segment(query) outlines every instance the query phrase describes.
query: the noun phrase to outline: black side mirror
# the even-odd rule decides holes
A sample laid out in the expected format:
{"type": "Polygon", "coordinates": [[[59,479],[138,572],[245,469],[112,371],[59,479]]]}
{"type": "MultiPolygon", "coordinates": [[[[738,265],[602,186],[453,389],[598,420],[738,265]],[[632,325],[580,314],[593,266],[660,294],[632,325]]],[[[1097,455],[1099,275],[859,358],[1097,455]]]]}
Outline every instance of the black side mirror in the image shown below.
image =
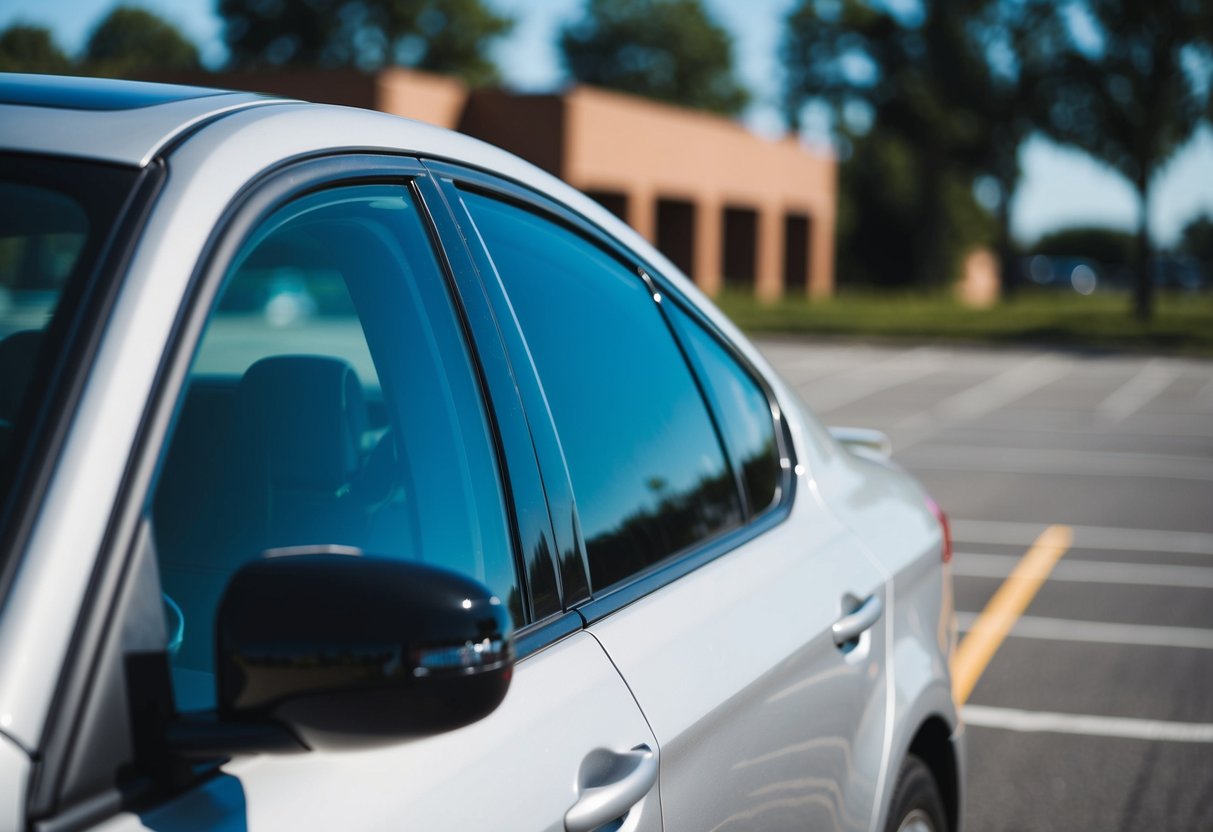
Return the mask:
{"type": "MultiPolygon", "coordinates": [[[[467,725],[491,713],[504,698],[512,675],[513,649],[510,619],[503,603],[480,583],[450,571],[413,562],[346,555],[310,554],[269,558],[244,565],[233,577],[220,604],[217,623],[218,724],[232,727],[277,724],[287,729],[308,749],[367,748],[438,733],[467,725]]],[[[301,750],[296,744],[264,743],[261,751],[301,750]]]]}

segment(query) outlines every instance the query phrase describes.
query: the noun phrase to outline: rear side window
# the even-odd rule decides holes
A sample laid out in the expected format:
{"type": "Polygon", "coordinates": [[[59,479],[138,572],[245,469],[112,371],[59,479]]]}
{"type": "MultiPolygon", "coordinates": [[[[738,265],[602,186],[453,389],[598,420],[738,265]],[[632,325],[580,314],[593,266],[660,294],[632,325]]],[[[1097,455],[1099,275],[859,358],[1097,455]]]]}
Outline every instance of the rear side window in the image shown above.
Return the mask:
{"type": "Polygon", "coordinates": [[[754,379],[718,341],[672,303],[668,310],[687,346],[692,360],[719,415],[722,430],[734,467],[741,472],[748,507],[752,516],[760,513],[779,499],[782,469],[770,401],[754,379]]]}
{"type": "Polygon", "coordinates": [[[581,236],[532,212],[470,191],[462,197],[498,272],[526,340],[562,444],[574,492],[594,589],[598,591],[676,553],[740,524],[742,514],[735,481],[696,383],[655,301],[639,276],[581,236]]]}

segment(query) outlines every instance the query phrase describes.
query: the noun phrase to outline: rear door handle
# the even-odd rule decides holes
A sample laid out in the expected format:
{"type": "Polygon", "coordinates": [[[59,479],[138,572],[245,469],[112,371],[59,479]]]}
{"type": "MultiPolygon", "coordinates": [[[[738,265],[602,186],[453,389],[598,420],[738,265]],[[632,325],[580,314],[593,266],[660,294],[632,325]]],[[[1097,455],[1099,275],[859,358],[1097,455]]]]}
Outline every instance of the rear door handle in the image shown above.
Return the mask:
{"type": "Polygon", "coordinates": [[[578,779],[578,800],[566,813],[564,821],[566,832],[590,832],[624,816],[645,797],[657,782],[659,761],[649,747],[642,745],[630,751],[616,752],[599,749],[591,753],[582,764],[578,779]]]}
{"type": "Polygon", "coordinates": [[[883,603],[877,595],[873,594],[866,599],[862,604],[851,612],[838,619],[832,626],[832,633],[835,644],[840,647],[859,638],[862,634],[873,626],[880,618],[883,612],[883,603]]]}

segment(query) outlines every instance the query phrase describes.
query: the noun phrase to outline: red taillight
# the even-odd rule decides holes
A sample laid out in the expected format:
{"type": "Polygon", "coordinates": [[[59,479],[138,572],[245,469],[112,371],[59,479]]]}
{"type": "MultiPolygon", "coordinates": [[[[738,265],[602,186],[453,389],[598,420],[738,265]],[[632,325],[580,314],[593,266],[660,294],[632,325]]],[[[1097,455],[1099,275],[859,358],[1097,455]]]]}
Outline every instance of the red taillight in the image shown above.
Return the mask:
{"type": "Polygon", "coordinates": [[[953,551],[950,524],[947,515],[937,503],[928,496],[927,502],[930,509],[940,524],[943,540],[941,551],[941,558],[942,562],[947,563],[951,562],[953,551]]]}

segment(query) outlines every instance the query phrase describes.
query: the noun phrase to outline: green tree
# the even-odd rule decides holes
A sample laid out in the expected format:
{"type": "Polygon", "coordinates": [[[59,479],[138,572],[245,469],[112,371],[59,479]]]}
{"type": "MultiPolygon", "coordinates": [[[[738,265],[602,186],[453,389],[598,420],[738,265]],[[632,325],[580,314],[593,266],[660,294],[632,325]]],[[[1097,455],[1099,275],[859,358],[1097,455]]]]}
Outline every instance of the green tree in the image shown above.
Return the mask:
{"type": "Polygon", "coordinates": [[[1081,226],[1061,229],[1042,236],[1032,247],[1032,253],[1052,256],[1077,257],[1095,260],[1107,266],[1125,266],[1132,262],[1135,243],[1134,236],[1130,233],[1110,228],[1081,226]]]}
{"type": "Polygon", "coordinates": [[[995,238],[992,218],[977,205],[968,178],[946,169],[935,183],[924,183],[915,148],[895,133],[872,131],[852,141],[849,160],[840,169],[837,262],[840,283],[878,287],[922,285],[912,266],[927,259],[923,250],[932,239],[921,232],[920,209],[926,190],[938,188],[942,220],[950,232],[944,236],[939,255],[954,273],[970,245],[995,238]]]}
{"type": "Polygon", "coordinates": [[[1003,260],[1004,285],[1009,286],[1013,248],[1009,231],[1009,202],[1020,176],[1018,150],[1035,125],[1031,106],[1037,99],[1034,88],[1056,59],[1058,40],[1042,30],[1051,0],[939,0],[893,5],[872,0],[800,0],[789,14],[782,50],[786,70],[784,104],[789,125],[796,130],[806,103],[822,103],[829,108],[844,144],[863,140],[866,133],[886,134],[915,169],[917,202],[913,216],[917,239],[908,269],[915,283],[939,283],[953,272],[956,256],[990,229],[987,224],[967,220],[956,187],[982,181],[997,219],[994,235],[1003,260]]]}
{"type": "Polygon", "coordinates": [[[233,68],[291,67],[356,67],[367,71],[395,64],[459,76],[473,86],[498,82],[500,73],[488,54],[493,42],[510,31],[514,20],[494,12],[481,0],[311,0],[307,2],[272,3],[261,0],[219,0],[218,9],[225,22],[224,37],[229,49],[233,68]]]}
{"type": "Polygon", "coordinates": [[[1152,181],[1164,162],[1192,135],[1207,109],[1213,53],[1213,5],[1204,0],[1083,0],[1077,13],[1064,4],[1053,10],[1068,38],[1063,71],[1050,78],[1040,91],[1047,104],[1045,128],[1058,140],[1078,146],[1125,176],[1138,191],[1139,213],[1135,262],[1134,313],[1142,321],[1152,316],[1153,284],[1150,275],[1151,243],[1149,236],[1147,207],[1152,181]]]}
{"type": "Polygon", "coordinates": [[[134,6],[120,6],[115,8],[95,26],[85,46],[82,63],[92,74],[129,77],[149,72],[195,70],[200,66],[198,49],[179,29],[154,13],[134,6]]]}
{"type": "Polygon", "coordinates": [[[732,115],[739,114],[749,101],[749,94],[734,72],[732,42],[729,33],[711,18],[699,0],[588,0],[581,18],[563,28],[559,42],[565,66],[570,76],[577,81],[677,104],[732,115]]]}
{"type": "Polygon", "coordinates": [[[18,72],[52,74],[62,74],[70,71],[70,61],[56,43],[50,30],[43,27],[23,24],[14,24],[0,32],[0,72],[18,72]]]}
{"type": "Polygon", "coordinates": [[[1213,266],[1213,215],[1206,214],[1192,219],[1182,230],[1179,246],[1179,251],[1213,266]]]}

